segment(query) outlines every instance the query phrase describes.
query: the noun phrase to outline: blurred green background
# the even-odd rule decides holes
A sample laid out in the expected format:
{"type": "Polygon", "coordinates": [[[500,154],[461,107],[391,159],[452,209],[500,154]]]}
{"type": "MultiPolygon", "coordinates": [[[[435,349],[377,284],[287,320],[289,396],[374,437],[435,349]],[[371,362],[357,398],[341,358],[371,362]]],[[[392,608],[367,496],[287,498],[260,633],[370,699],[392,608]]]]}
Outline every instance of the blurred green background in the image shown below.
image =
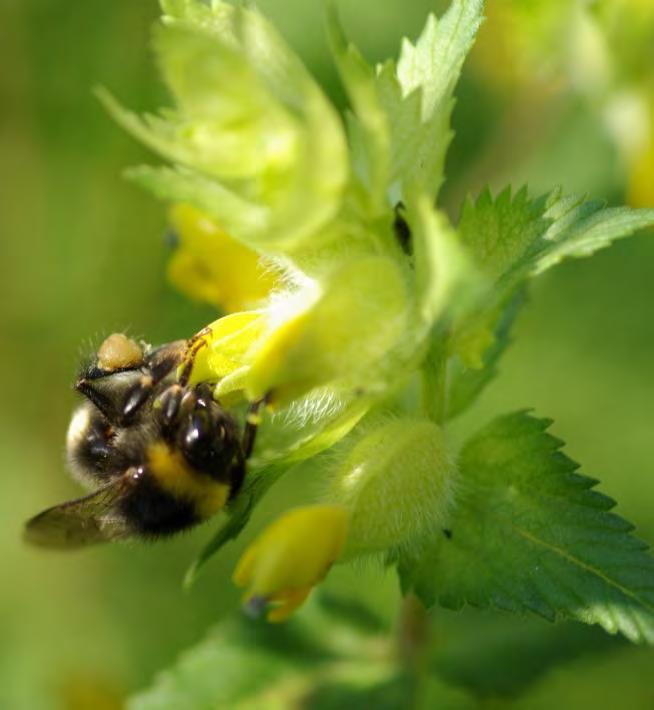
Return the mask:
{"type": "MultiPolygon", "coordinates": [[[[158,669],[172,664],[182,650],[202,639],[206,628],[236,608],[239,599],[228,578],[244,541],[228,547],[189,594],[180,587],[185,568],[210,532],[208,526],[173,542],[154,546],[120,545],[70,554],[47,554],[25,548],[19,539],[22,521],[42,508],[79,493],[63,470],[63,440],[74,398],[70,387],[80,357],[117,329],[160,343],[192,334],[216,315],[211,310],[182,300],[165,282],[165,208],[121,179],[121,170],[149,156],[108,119],[90,91],[104,84],[132,109],[154,108],[166,100],[148,51],[149,27],[159,12],[155,0],[0,0],[0,266],[1,362],[4,375],[0,428],[0,552],[3,568],[0,590],[0,708],[114,708],[131,692],[147,686],[158,669]]],[[[645,117],[653,104],[654,19],[646,1],[622,0],[599,2],[590,19],[572,11],[575,2],[491,2],[490,15],[462,80],[454,122],[457,133],[449,161],[445,206],[456,216],[461,197],[485,184],[528,183],[536,193],[557,184],[611,201],[654,204],[654,165],[646,162],[652,139],[645,117]],[[613,11],[624,13],[617,33],[613,11]]],[[[637,524],[641,536],[654,542],[654,373],[654,238],[644,233],[586,261],[568,263],[536,283],[499,377],[470,417],[455,426],[460,435],[496,412],[527,406],[555,420],[554,432],[569,444],[567,451],[619,501],[619,512],[637,524]]],[[[432,664],[448,679],[498,707],[518,693],[527,693],[529,707],[585,708],[597,677],[605,682],[593,707],[608,707],[619,696],[624,709],[654,707],[651,680],[654,656],[593,629],[470,612],[459,615],[436,611],[432,664]]],[[[395,55],[402,35],[416,36],[429,10],[443,8],[434,0],[341,3],[344,25],[370,60],[395,55]]],[[[318,0],[260,0],[259,6],[275,22],[340,106],[343,98],[330,63],[318,0]]],[[[327,586],[341,595],[362,600],[392,626],[398,597],[394,575],[373,569],[335,570],[327,586]]],[[[291,477],[266,501],[250,526],[253,532],[275,508],[275,500],[293,498],[299,479],[291,477]]]]}

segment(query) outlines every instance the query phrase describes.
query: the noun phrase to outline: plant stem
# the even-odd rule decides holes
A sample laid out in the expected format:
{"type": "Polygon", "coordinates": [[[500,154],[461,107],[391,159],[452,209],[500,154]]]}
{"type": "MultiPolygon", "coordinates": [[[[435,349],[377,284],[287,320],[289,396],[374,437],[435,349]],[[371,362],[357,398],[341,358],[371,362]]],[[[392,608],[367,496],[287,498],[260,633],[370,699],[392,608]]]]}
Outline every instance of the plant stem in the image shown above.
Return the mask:
{"type": "Polygon", "coordinates": [[[422,409],[426,416],[440,426],[445,422],[447,402],[447,368],[446,337],[438,339],[431,347],[425,359],[422,369],[422,409]]]}
{"type": "Polygon", "coordinates": [[[430,620],[424,605],[414,594],[410,593],[402,598],[399,613],[397,636],[397,647],[400,660],[411,683],[411,695],[407,700],[407,707],[416,708],[420,706],[420,698],[423,680],[426,676],[427,672],[428,651],[430,639],[430,620]]]}

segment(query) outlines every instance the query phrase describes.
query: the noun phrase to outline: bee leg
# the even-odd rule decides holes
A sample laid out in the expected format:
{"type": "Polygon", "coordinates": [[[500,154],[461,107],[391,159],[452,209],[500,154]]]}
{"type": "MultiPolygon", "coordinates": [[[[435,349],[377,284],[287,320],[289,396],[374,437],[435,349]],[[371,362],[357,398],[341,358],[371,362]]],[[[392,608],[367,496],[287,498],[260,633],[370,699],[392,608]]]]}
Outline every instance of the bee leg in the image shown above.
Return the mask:
{"type": "Polygon", "coordinates": [[[196,406],[202,408],[206,408],[210,406],[210,403],[214,402],[213,391],[212,387],[207,382],[203,382],[194,389],[196,400],[196,406]]]}
{"type": "Polygon", "coordinates": [[[154,404],[160,423],[164,432],[172,434],[174,426],[178,418],[184,393],[184,389],[178,384],[173,384],[164,391],[157,399],[154,404]]]}
{"type": "Polygon", "coordinates": [[[261,420],[260,410],[267,402],[269,398],[265,397],[252,403],[249,408],[246,417],[246,422],[241,446],[244,458],[249,458],[253,450],[256,437],[256,432],[261,420]]]}
{"type": "MultiPolygon", "coordinates": [[[[160,383],[174,368],[178,366],[188,348],[187,341],[176,341],[156,351],[149,363],[149,374],[143,376],[128,392],[121,409],[121,424],[128,424],[133,417],[150,397],[154,387],[160,383]]],[[[166,390],[167,397],[165,404],[163,420],[165,425],[171,425],[178,415],[183,394],[181,386],[177,385],[166,390]]]]}
{"type": "Polygon", "coordinates": [[[211,328],[206,327],[187,341],[186,353],[184,354],[182,368],[178,381],[183,387],[187,386],[191,376],[195,359],[199,351],[208,345],[206,337],[212,333],[211,328]]]}
{"type": "Polygon", "coordinates": [[[242,455],[238,455],[230,470],[229,481],[230,479],[231,486],[228,500],[232,500],[241,489],[245,476],[245,460],[242,455]]]}
{"type": "Polygon", "coordinates": [[[152,377],[155,385],[161,381],[177,367],[180,365],[188,347],[186,340],[178,340],[158,348],[149,356],[147,364],[148,372],[152,377]]]}

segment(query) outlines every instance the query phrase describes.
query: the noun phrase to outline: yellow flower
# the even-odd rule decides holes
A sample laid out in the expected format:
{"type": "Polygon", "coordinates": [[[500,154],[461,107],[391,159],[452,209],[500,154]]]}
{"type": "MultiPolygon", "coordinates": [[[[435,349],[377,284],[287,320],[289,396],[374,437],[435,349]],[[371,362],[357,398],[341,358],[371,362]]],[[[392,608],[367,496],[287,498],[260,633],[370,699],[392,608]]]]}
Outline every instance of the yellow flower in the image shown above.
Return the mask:
{"type": "Polygon", "coordinates": [[[229,313],[255,306],[267,296],[275,283],[274,274],[262,267],[259,255],[253,250],[234,240],[203,213],[187,204],[177,204],[170,211],[170,221],[179,239],[179,244],[168,266],[168,279],[178,290],[193,299],[211,304],[229,313]]]}
{"type": "Polygon", "coordinates": [[[653,126],[649,139],[641,149],[638,156],[633,162],[629,179],[627,194],[629,205],[636,207],[650,207],[654,205],[654,126],[653,126]]]}
{"type": "Polygon", "coordinates": [[[241,558],[233,575],[233,580],[238,586],[247,587],[244,602],[252,612],[270,606],[267,616],[268,621],[275,622],[283,621],[304,602],[313,587],[325,577],[331,566],[340,556],[345,543],[347,528],[347,514],[344,509],[335,506],[315,505],[290,510],[273,522],[247,549],[241,558]]]}
{"type": "Polygon", "coordinates": [[[306,286],[292,298],[271,304],[269,311],[271,330],[252,353],[251,368],[247,378],[246,390],[251,400],[268,395],[273,403],[289,401],[330,382],[347,380],[356,386],[361,380],[370,381],[388,360],[386,355],[406,337],[408,298],[403,272],[392,259],[381,256],[365,256],[337,265],[319,286],[306,286]]]}

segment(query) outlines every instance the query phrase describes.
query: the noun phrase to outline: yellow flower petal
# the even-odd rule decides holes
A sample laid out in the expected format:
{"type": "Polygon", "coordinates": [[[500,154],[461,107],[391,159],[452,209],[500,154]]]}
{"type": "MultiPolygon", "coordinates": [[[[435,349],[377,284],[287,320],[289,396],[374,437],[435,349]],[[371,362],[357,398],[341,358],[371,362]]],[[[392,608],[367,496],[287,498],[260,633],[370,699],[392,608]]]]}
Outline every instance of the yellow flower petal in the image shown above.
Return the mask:
{"type": "Polygon", "coordinates": [[[250,311],[231,314],[215,321],[208,326],[196,338],[204,344],[193,352],[193,368],[190,380],[191,385],[199,382],[220,380],[236,373],[247,365],[247,353],[264,331],[267,324],[260,311],[250,311]]]}
{"type": "Polygon", "coordinates": [[[302,605],[309,595],[311,591],[311,586],[306,588],[292,591],[282,597],[274,598],[270,601],[274,604],[268,612],[266,617],[269,622],[276,623],[286,620],[292,613],[302,605]]]}
{"type": "Polygon", "coordinates": [[[654,206],[654,128],[649,143],[645,146],[639,156],[635,161],[632,167],[627,192],[627,198],[630,205],[634,207],[650,207],[654,206]]]}
{"type": "Polygon", "coordinates": [[[179,238],[179,245],[169,264],[167,277],[177,289],[194,300],[208,303],[230,313],[255,306],[267,296],[276,282],[272,272],[262,267],[259,255],[254,251],[234,240],[199,210],[185,204],[177,204],[170,211],[170,221],[179,238]]]}
{"type": "MultiPolygon", "coordinates": [[[[371,381],[371,375],[406,332],[407,294],[402,272],[390,258],[369,255],[340,265],[327,277],[319,293],[309,292],[298,308],[290,308],[287,316],[265,338],[253,353],[247,387],[249,398],[256,399],[268,395],[274,403],[295,398],[332,380],[355,379],[361,377],[371,381]]],[[[270,310],[271,320],[275,319],[275,303],[270,310]]]]}
{"type": "Polygon", "coordinates": [[[268,614],[269,621],[281,621],[303,603],[312,588],[325,577],[332,564],[338,559],[344,547],[347,529],[347,514],[344,509],[334,506],[315,505],[295,509],[287,512],[275,521],[253,542],[240,559],[232,578],[237,586],[248,587],[245,597],[246,605],[257,606],[263,602],[273,607],[268,614]]]}

